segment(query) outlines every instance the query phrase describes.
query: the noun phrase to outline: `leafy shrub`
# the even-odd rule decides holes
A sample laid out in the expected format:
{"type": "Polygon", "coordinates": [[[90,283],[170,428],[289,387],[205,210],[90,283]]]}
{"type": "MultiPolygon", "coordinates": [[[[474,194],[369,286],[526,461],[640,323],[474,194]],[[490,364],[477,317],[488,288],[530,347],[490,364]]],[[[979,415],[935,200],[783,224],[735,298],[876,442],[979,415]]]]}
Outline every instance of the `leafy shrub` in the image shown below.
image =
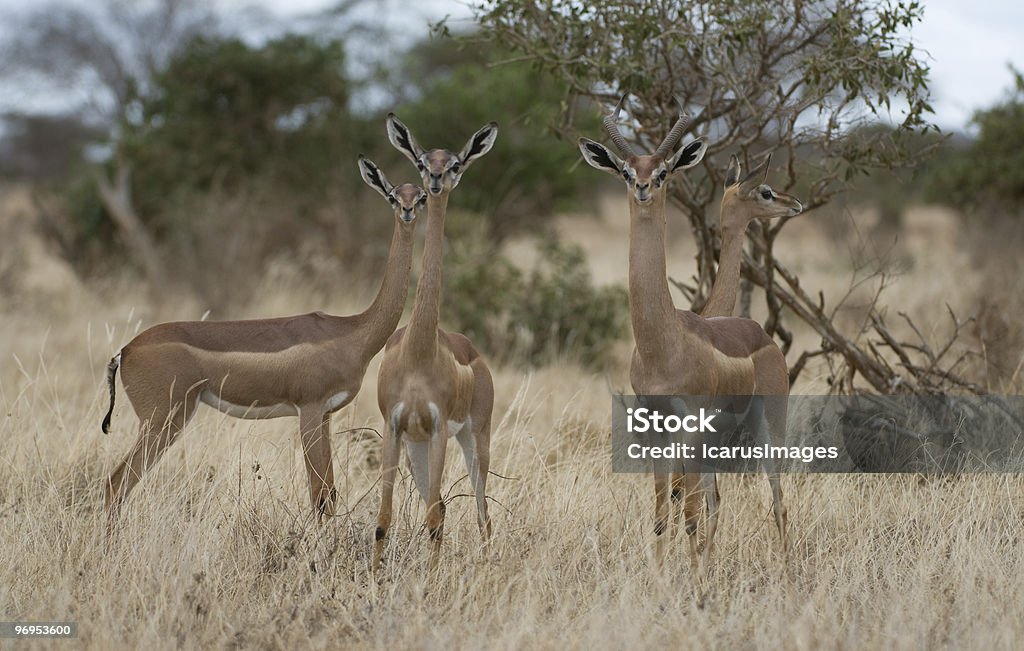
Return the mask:
{"type": "Polygon", "coordinates": [[[120,153],[134,167],[137,178],[136,200],[144,211],[150,204],[161,209],[166,195],[177,190],[206,191],[220,187],[229,189],[248,178],[273,178],[284,189],[306,193],[325,186],[338,156],[354,156],[353,134],[348,108],[350,84],[345,74],[343,45],[338,41],[323,42],[308,36],[286,35],[255,48],[237,39],[198,37],[153,78],[154,91],[140,103],[141,120],[126,123],[120,153]]]}
{"type": "Polygon", "coordinates": [[[925,174],[925,195],[927,199],[963,208],[978,207],[996,207],[1014,212],[1024,205],[1024,150],[1020,145],[1024,137],[1024,74],[1010,66],[1015,82],[1003,102],[976,112],[970,121],[978,130],[977,137],[964,148],[947,151],[945,156],[939,157],[925,174]]]}
{"type": "Polygon", "coordinates": [[[470,337],[489,358],[504,362],[539,365],[561,356],[572,357],[591,367],[601,367],[609,361],[609,346],[625,335],[628,310],[627,294],[623,287],[594,287],[581,250],[577,246],[565,246],[554,239],[543,240],[534,268],[525,274],[482,237],[463,237],[454,243],[445,264],[444,317],[447,324],[470,337]]]}

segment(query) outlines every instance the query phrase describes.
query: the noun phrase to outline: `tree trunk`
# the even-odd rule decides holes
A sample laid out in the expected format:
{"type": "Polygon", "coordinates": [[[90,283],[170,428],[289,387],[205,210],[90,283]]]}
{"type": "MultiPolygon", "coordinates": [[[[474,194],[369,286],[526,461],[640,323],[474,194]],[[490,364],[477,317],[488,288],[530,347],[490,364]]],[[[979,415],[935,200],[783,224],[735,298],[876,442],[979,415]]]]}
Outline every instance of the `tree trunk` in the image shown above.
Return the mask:
{"type": "Polygon", "coordinates": [[[100,198],[105,208],[120,232],[132,261],[141,268],[151,289],[157,289],[166,279],[164,268],[152,239],[134,210],[131,202],[130,179],[130,170],[125,164],[118,164],[114,174],[114,180],[112,184],[105,174],[99,171],[95,175],[100,198]]]}

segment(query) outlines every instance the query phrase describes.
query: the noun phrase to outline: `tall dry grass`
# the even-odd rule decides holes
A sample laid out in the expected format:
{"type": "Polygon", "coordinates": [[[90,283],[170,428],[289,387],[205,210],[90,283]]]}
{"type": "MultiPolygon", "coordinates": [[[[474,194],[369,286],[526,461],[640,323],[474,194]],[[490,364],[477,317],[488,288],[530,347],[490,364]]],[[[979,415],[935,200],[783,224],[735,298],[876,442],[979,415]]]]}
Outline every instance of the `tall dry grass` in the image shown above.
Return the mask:
{"type": "MultiPolygon", "coordinates": [[[[363,427],[379,428],[373,366],[355,403],[334,418],[334,458],[344,510],[322,527],[311,519],[293,419],[242,422],[203,408],[182,438],[133,492],[117,533],[107,540],[100,484],[131,444],[137,422],[121,391],[110,436],[99,432],[107,396],[102,374],[107,359],[140,328],[167,318],[199,318],[204,306],[149,303],[127,283],[69,295],[59,305],[5,313],[0,327],[0,620],[68,620],[80,623],[78,646],[89,648],[373,648],[385,646],[440,648],[609,648],[647,646],[731,648],[1013,648],[1024,631],[1023,480],[1014,476],[917,477],[802,476],[785,479],[792,549],[784,560],[771,519],[767,482],[759,476],[722,477],[723,511],[712,575],[702,584],[691,577],[682,534],[664,571],[653,569],[653,492],[650,477],[610,473],[608,382],[567,362],[529,374],[498,368],[490,489],[495,535],[489,547],[482,548],[460,454],[450,450],[444,491],[451,497],[440,575],[428,582],[424,509],[403,466],[396,494],[396,514],[382,576],[375,582],[368,567],[379,494],[379,440],[363,427]]],[[[237,317],[318,309],[344,313],[358,308],[363,298],[320,302],[282,281],[268,284],[261,300],[237,317]]],[[[927,291],[923,277],[909,298],[927,291]]],[[[39,644],[68,649],[67,642],[39,644]]]]}

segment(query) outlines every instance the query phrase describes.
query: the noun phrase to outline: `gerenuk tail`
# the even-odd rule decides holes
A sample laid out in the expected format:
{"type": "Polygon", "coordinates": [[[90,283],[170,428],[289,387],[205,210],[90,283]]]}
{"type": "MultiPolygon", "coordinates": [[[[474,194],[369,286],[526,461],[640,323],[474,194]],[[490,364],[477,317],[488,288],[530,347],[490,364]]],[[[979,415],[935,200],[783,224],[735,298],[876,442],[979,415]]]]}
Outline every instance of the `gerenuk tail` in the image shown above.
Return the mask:
{"type": "Polygon", "coordinates": [[[107,368],[107,379],[109,387],[110,399],[109,408],[102,422],[101,427],[104,434],[108,433],[115,402],[115,377],[121,361],[121,353],[117,353],[109,362],[107,368]]]}

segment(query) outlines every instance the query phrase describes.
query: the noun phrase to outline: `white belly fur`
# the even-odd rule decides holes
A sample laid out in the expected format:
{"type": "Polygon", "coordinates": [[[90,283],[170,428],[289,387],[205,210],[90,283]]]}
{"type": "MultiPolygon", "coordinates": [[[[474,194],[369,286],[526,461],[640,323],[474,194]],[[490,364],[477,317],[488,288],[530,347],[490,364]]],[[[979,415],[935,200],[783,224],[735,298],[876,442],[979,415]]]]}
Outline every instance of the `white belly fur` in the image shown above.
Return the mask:
{"type": "Polygon", "coordinates": [[[327,413],[332,413],[347,404],[349,397],[349,391],[343,391],[330,397],[327,402],[326,407],[327,413]]]}
{"type": "Polygon", "coordinates": [[[203,390],[200,394],[200,400],[206,404],[230,416],[243,419],[265,419],[292,416],[298,416],[298,411],[294,405],[288,404],[260,405],[237,405],[224,400],[209,390],[203,390]]]}

